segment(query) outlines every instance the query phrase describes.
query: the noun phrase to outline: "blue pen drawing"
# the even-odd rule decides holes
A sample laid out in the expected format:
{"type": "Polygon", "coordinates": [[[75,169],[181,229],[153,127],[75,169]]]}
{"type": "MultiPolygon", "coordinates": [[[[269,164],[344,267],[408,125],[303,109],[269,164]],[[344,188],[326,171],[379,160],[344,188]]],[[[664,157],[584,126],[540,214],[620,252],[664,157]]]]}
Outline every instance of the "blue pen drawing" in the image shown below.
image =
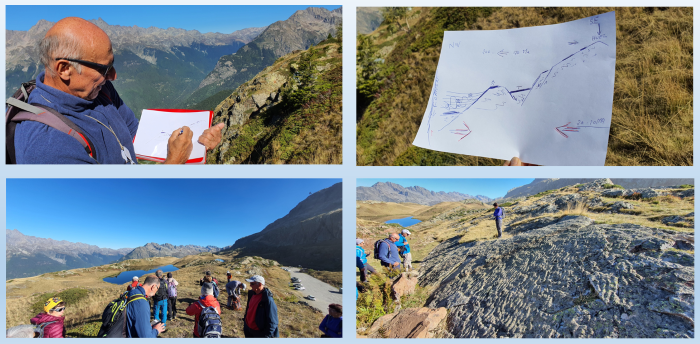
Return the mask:
{"type": "MultiPolygon", "coordinates": [[[[549,68],[541,72],[528,87],[520,85],[510,87],[497,84],[494,80],[485,90],[468,92],[447,91],[436,103],[437,91],[437,76],[432,96],[431,123],[435,117],[439,118],[436,124],[437,131],[449,130],[454,133],[456,129],[446,128],[463,115],[473,110],[495,111],[512,106],[524,106],[529,96],[539,90],[545,91],[548,84],[572,68],[582,65],[590,59],[598,55],[596,50],[605,48],[609,45],[601,41],[596,41],[577,50],[555,63],[549,68]],[[433,115],[435,107],[439,107],[441,112],[437,116],[433,115]]],[[[429,137],[433,130],[432,122],[428,129],[429,137]]],[[[507,51],[502,50],[498,54],[507,54],[507,51]]],[[[466,135],[457,140],[461,141],[466,135]]]]}

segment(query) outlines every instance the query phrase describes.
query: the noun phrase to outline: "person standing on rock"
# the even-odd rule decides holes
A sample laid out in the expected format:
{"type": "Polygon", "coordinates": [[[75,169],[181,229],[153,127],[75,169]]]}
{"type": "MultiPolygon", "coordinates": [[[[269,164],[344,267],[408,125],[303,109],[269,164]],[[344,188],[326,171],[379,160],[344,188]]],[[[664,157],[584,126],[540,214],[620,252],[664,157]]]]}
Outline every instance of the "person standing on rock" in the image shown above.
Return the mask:
{"type": "Polygon", "coordinates": [[[320,338],[342,338],[342,305],[333,303],[328,306],[328,315],[325,316],[320,325],[319,328],[324,334],[320,338]]]}
{"type": "Polygon", "coordinates": [[[399,235],[396,233],[391,233],[387,239],[381,240],[378,244],[378,249],[376,246],[375,250],[378,250],[377,257],[381,262],[381,265],[391,270],[396,269],[396,270],[400,269],[400,258],[397,247],[395,244],[399,239],[399,235]]]}
{"type": "MultiPolygon", "coordinates": [[[[165,330],[164,324],[159,322],[154,325],[150,325],[150,313],[148,301],[145,299],[136,299],[126,305],[126,317],[125,322],[127,338],[156,338],[159,334],[165,330]]],[[[152,275],[146,278],[142,286],[138,286],[128,293],[128,298],[137,294],[143,295],[145,298],[152,297],[156,294],[160,287],[160,278],[152,275]]]]}
{"type": "Polygon", "coordinates": [[[227,279],[227,283],[231,281],[232,277],[232,275],[230,271],[227,271],[227,275],[226,273],[227,279]]]}
{"type": "Polygon", "coordinates": [[[405,270],[408,271],[412,268],[411,262],[412,258],[410,251],[410,246],[407,240],[407,236],[412,235],[408,229],[403,229],[400,235],[399,241],[395,243],[399,251],[399,254],[403,256],[403,265],[405,270]]]}
{"type": "Polygon", "coordinates": [[[371,273],[376,273],[375,269],[370,265],[368,264],[365,251],[364,250],[364,240],[360,238],[356,238],[356,254],[362,262],[364,266],[365,271],[371,273]]]}
{"type": "Polygon", "coordinates": [[[248,298],[244,321],[244,334],[246,338],[279,338],[278,320],[277,307],[274,301],[272,292],[265,286],[265,281],[262,276],[257,275],[245,280],[250,283],[251,290],[248,293],[248,298]]]}
{"type": "Polygon", "coordinates": [[[176,317],[177,310],[176,306],[177,300],[177,290],[178,282],[171,276],[173,276],[171,272],[168,272],[167,277],[168,305],[167,309],[168,313],[167,318],[174,320],[176,317]]]}
{"type": "Polygon", "coordinates": [[[495,218],[496,227],[498,234],[498,238],[502,238],[502,228],[501,230],[502,225],[503,213],[503,209],[497,205],[499,204],[497,203],[493,203],[494,208],[495,210],[493,214],[494,220],[495,218]]]}
{"type": "Polygon", "coordinates": [[[235,310],[242,310],[240,303],[240,299],[241,291],[246,289],[246,285],[244,283],[235,280],[229,281],[226,285],[226,290],[228,295],[227,304],[227,308],[235,310]]]}

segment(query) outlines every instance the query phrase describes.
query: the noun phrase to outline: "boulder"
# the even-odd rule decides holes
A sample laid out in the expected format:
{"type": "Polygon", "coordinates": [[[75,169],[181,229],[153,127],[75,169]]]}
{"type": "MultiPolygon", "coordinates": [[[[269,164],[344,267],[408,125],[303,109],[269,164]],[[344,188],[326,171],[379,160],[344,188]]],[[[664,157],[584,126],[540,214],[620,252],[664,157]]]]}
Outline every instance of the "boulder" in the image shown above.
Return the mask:
{"type": "Polygon", "coordinates": [[[408,272],[404,272],[393,282],[392,287],[392,297],[396,300],[400,300],[401,296],[413,294],[415,291],[415,287],[418,281],[416,276],[408,272]]]}
{"type": "Polygon", "coordinates": [[[447,310],[443,308],[432,309],[423,307],[424,308],[410,308],[402,310],[397,313],[388,314],[379,318],[374,322],[369,330],[368,338],[433,338],[435,332],[440,324],[447,315],[447,310]]]}
{"type": "Polygon", "coordinates": [[[614,198],[619,197],[623,195],[624,190],[618,189],[610,189],[603,191],[600,196],[614,198]]]}

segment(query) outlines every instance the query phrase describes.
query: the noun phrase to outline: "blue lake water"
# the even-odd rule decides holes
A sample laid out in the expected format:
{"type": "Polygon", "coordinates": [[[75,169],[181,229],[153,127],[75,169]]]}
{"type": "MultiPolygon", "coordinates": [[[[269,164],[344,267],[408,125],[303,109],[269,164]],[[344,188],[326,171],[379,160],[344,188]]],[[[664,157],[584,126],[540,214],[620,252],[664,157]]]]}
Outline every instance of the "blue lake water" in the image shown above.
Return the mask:
{"type": "Polygon", "coordinates": [[[223,262],[225,261],[221,259],[214,259],[216,260],[215,261],[224,263],[223,262]]]}
{"type": "Polygon", "coordinates": [[[131,281],[134,276],[140,277],[146,274],[153,273],[160,269],[165,273],[179,270],[180,269],[172,265],[168,265],[164,266],[158,267],[147,271],[143,270],[138,270],[126,271],[121,273],[116,277],[108,277],[103,279],[103,281],[114,284],[123,284],[131,281]]]}
{"type": "Polygon", "coordinates": [[[396,223],[404,227],[408,227],[416,224],[422,222],[422,221],[417,219],[413,219],[413,216],[408,217],[399,219],[394,219],[384,222],[388,224],[392,223],[396,223]]]}

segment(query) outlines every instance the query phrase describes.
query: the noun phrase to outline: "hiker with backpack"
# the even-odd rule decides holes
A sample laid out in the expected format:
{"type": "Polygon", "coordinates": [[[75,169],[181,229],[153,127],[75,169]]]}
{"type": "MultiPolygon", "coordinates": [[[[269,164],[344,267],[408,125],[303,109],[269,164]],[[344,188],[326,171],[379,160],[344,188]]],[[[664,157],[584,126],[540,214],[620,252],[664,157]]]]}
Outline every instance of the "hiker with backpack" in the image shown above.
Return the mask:
{"type": "Polygon", "coordinates": [[[43,333],[43,338],[65,338],[66,330],[64,324],[65,317],[64,313],[66,308],[65,303],[60,297],[51,297],[44,304],[44,312],[40,313],[30,320],[31,325],[39,325],[41,330],[39,336],[43,333]]]}
{"type": "Polygon", "coordinates": [[[406,238],[412,233],[407,229],[403,229],[400,234],[399,241],[396,242],[396,245],[399,252],[399,255],[403,257],[403,262],[404,270],[409,271],[409,269],[412,269],[411,261],[412,259],[410,250],[410,246],[406,238]]]}
{"type": "Polygon", "coordinates": [[[204,282],[201,288],[201,295],[198,300],[187,307],[186,312],[189,315],[194,315],[194,326],[193,333],[195,338],[220,338],[222,331],[222,325],[220,316],[221,310],[218,300],[213,296],[214,286],[212,282],[204,282]]]}
{"type": "Polygon", "coordinates": [[[365,251],[364,250],[364,240],[360,238],[356,238],[356,253],[357,257],[359,257],[362,262],[364,266],[365,272],[372,274],[377,272],[375,270],[371,265],[368,264],[365,251]]]}
{"type": "Polygon", "coordinates": [[[391,270],[394,269],[400,269],[400,258],[397,247],[395,244],[399,239],[399,235],[396,233],[391,233],[388,238],[379,240],[375,242],[374,247],[374,258],[380,260],[382,266],[386,267],[391,270]]]}
{"type": "Polygon", "coordinates": [[[246,338],[279,338],[278,320],[277,307],[274,301],[272,292],[265,286],[265,279],[259,275],[255,275],[245,281],[250,283],[250,290],[248,294],[247,306],[245,311],[244,324],[244,334],[246,338]]]}
{"type": "Polygon", "coordinates": [[[132,283],[127,286],[127,292],[132,290],[134,288],[143,284],[139,283],[139,278],[138,276],[134,276],[132,279],[132,283]]]}
{"type": "Polygon", "coordinates": [[[125,334],[127,338],[155,338],[166,329],[164,324],[160,322],[153,325],[150,322],[150,309],[149,304],[146,298],[153,297],[158,292],[161,287],[161,279],[156,276],[151,275],[146,278],[142,286],[138,286],[130,291],[127,296],[130,299],[125,308],[125,334]]]}
{"type": "Polygon", "coordinates": [[[328,306],[328,314],[324,318],[318,328],[324,333],[320,338],[342,338],[342,305],[333,303],[328,306]]]}
{"type": "Polygon", "coordinates": [[[164,329],[167,325],[168,303],[168,283],[167,279],[163,277],[163,273],[160,269],[156,271],[156,275],[159,280],[159,288],[153,297],[153,314],[155,321],[160,322],[162,316],[162,322],[164,329]]]}
{"type": "MultiPolygon", "coordinates": [[[[136,164],[136,158],[133,143],[139,124],[133,111],[123,102],[112,83],[117,77],[111,41],[106,33],[96,25],[78,17],[69,17],[60,20],[49,29],[39,45],[39,51],[44,70],[31,82],[26,83],[7,101],[6,116],[6,162],[12,164],[136,164]]],[[[166,163],[181,164],[186,162],[193,148],[191,130],[187,126],[174,130],[168,141],[166,163]]],[[[221,142],[221,131],[226,124],[221,123],[204,131],[197,141],[210,150],[221,142]]]]}
{"type": "Polygon", "coordinates": [[[502,238],[502,231],[501,229],[504,212],[502,208],[498,206],[498,203],[493,203],[494,208],[495,210],[493,214],[494,220],[495,218],[496,227],[498,234],[498,238],[502,238]]]}
{"type": "Polygon", "coordinates": [[[228,295],[227,304],[227,308],[234,310],[243,310],[240,303],[240,299],[241,291],[246,289],[246,285],[244,283],[234,280],[226,283],[226,290],[228,295]]]}
{"type": "Polygon", "coordinates": [[[171,276],[173,276],[171,272],[168,272],[167,277],[167,292],[168,298],[167,311],[168,309],[167,316],[168,319],[175,320],[177,311],[176,305],[177,301],[177,290],[178,282],[171,276]]]}

